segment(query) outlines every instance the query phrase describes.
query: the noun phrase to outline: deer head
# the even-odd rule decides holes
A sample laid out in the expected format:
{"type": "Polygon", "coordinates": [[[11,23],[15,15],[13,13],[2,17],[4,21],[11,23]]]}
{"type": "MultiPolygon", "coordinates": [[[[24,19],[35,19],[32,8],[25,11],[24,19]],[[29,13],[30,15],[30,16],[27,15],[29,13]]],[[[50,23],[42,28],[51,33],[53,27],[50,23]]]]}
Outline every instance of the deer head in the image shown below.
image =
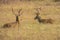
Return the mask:
{"type": "Polygon", "coordinates": [[[21,14],[22,8],[17,10],[17,14],[18,13],[17,15],[12,7],[12,11],[15,16],[21,16],[22,12],[21,14]]]}
{"type": "Polygon", "coordinates": [[[19,25],[19,16],[23,15],[22,14],[21,12],[22,10],[23,9],[18,9],[17,11],[17,15],[15,12],[13,8],[12,9],[13,14],[16,16],[16,21],[19,25]]]}
{"type": "Polygon", "coordinates": [[[33,19],[40,19],[40,15],[39,17],[40,13],[39,10],[42,10],[40,8],[36,8],[34,9],[38,12],[34,13],[36,14],[36,17],[33,19]]]}
{"type": "Polygon", "coordinates": [[[40,12],[41,8],[34,8],[36,11],[36,15],[39,15],[40,14],[39,10],[40,12]]]}

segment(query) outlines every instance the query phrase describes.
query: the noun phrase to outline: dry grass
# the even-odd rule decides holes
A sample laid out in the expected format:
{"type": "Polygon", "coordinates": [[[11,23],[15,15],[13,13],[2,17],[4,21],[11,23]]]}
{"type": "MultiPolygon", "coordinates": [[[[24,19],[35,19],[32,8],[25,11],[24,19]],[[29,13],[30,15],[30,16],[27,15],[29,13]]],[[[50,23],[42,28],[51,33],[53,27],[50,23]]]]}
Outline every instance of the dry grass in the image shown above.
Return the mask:
{"type": "Polygon", "coordinates": [[[39,5],[43,3],[36,4],[38,3],[36,2],[32,2],[28,3],[27,1],[27,3],[23,2],[25,3],[19,2],[21,3],[17,3],[8,5],[1,5],[0,8],[0,27],[2,27],[3,24],[15,21],[15,17],[12,13],[11,8],[14,8],[16,10],[20,8],[24,9],[22,10],[23,12],[22,16],[19,17],[20,22],[19,31],[18,30],[18,25],[14,26],[16,27],[6,28],[4,30],[4,28],[0,28],[0,40],[60,40],[60,30],[59,32],[60,28],[60,6],[51,6],[53,5],[49,6],[41,5],[39,5]],[[54,22],[53,24],[40,24],[36,21],[38,20],[34,20],[36,10],[35,12],[34,8],[38,8],[36,7],[40,7],[43,9],[39,12],[41,13],[41,17],[44,18],[51,18],[55,21],[54,22]],[[21,21],[21,19],[22,19],[22,20],[21,21]]]}

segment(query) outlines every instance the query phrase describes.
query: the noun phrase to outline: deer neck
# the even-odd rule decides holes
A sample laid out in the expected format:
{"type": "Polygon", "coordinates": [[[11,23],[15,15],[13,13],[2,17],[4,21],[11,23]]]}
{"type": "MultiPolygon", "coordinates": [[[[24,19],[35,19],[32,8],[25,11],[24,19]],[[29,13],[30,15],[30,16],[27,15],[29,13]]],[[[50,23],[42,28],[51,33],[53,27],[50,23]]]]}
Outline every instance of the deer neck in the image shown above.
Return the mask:
{"type": "Polygon", "coordinates": [[[16,22],[19,22],[19,19],[17,15],[16,18],[16,22]]]}

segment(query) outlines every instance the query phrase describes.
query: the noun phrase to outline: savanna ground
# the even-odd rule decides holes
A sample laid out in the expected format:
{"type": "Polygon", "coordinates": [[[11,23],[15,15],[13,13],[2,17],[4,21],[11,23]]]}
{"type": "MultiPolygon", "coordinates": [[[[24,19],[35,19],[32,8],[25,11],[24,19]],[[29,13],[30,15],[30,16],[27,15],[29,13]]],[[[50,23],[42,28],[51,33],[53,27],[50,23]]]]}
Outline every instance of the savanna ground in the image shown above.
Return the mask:
{"type": "Polygon", "coordinates": [[[49,2],[47,3],[47,5],[45,5],[46,3],[43,2],[18,2],[18,3],[11,3],[12,4],[6,5],[6,4],[4,5],[4,4],[0,4],[0,27],[2,27],[5,23],[11,23],[11,22],[15,22],[15,15],[13,15],[13,13],[12,13],[12,8],[14,8],[16,14],[17,13],[16,11],[19,9],[22,8],[22,15],[21,16],[19,16],[19,20],[20,20],[19,31],[18,31],[18,25],[17,24],[15,26],[13,25],[12,27],[9,28],[0,28],[0,40],[60,40],[60,6],[57,6],[55,3],[51,3],[49,4],[49,2]],[[41,11],[40,11],[40,14],[42,18],[52,18],[54,21],[53,21],[53,24],[43,24],[42,23],[40,25],[37,20],[34,20],[34,17],[37,16],[35,14],[36,13],[36,10],[34,8],[38,8],[41,7],[41,11]],[[13,26],[14,26],[14,27],[13,26]]]}

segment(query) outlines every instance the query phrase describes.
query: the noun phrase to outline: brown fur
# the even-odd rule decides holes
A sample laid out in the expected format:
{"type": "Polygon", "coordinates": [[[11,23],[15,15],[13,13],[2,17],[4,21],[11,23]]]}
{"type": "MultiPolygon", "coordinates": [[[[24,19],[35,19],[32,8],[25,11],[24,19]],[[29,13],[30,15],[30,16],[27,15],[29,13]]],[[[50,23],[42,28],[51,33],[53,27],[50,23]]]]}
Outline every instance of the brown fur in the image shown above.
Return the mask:
{"type": "Polygon", "coordinates": [[[41,22],[44,23],[48,23],[52,24],[53,22],[53,20],[51,19],[41,19],[41,22]]]}
{"type": "Polygon", "coordinates": [[[16,14],[15,13],[12,7],[12,11],[13,13],[16,17],[16,21],[11,23],[7,23],[3,25],[3,28],[8,28],[12,26],[12,25],[16,25],[18,23],[19,25],[19,17],[21,14],[20,13],[22,9],[19,9],[18,11],[18,15],[16,14]]]}
{"type": "MultiPolygon", "coordinates": [[[[36,21],[36,18],[38,22],[41,23],[48,23],[52,24],[53,22],[54,21],[50,18],[46,19],[42,19],[39,15],[40,14],[38,9],[36,9],[37,13],[36,12],[36,17],[34,18],[36,21]]],[[[40,8],[39,7],[39,9],[40,9],[40,8]]]]}

